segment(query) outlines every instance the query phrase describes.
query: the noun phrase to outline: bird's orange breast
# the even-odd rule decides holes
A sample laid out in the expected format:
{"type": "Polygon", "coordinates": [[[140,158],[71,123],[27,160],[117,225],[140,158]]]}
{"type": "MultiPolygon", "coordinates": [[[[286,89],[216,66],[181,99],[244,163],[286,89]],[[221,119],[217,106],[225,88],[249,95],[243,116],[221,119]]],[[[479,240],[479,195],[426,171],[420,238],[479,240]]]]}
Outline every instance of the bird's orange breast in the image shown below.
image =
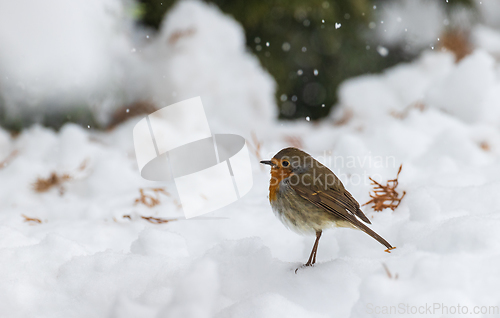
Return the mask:
{"type": "Polygon", "coordinates": [[[291,170],[277,167],[273,167],[271,170],[271,177],[269,191],[269,198],[270,202],[275,201],[277,198],[277,194],[279,190],[279,185],[282,180],[288,177],[293,174],[291,170]]]}

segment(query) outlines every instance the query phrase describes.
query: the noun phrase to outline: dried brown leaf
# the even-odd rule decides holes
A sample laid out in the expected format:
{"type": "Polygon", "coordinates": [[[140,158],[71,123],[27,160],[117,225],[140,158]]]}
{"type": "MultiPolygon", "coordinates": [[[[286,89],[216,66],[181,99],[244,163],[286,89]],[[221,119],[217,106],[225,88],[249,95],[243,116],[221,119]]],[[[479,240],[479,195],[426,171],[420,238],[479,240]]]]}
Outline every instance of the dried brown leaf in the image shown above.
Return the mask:
{"type": "Polygon", "coordinates": [[[78,168],[78,171],[82,171],[86,169],[90,160],[91,159],[88,158],[84,159],[78,168]]]}

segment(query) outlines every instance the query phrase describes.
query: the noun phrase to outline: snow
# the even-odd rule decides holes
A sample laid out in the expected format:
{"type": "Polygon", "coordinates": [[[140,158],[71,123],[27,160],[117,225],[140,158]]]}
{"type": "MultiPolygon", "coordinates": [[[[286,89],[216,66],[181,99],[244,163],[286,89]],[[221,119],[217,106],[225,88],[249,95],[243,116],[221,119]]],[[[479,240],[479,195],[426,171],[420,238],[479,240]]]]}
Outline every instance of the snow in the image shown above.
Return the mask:
{"type": "Polygon", "coordinates": [[[0,56],[0,68],[2,75],[0,79],[8,117],[20,116],[26,113],[58,111],[77,107],[83,103],[100,105],[101,113],[108,111],[104,105],[119,94],[126,95],[122,88],[126,83],[117,84],[124,75],[124,67],[131,68],[133,61],[130,52],[131,41],[127,36],[132,23],[126,12],[128,8],[119,0],[106,0],[72,1],[50,0],[43,3],[31,0],[14,1],[0,1],[0,36],[3,46],[0,56]]]}
{"type": "Polygon", "coordinates": [[[250,193],[231,205],[201,217],[185,220],[177,202],[174,184],[142,180],[137,169],[131,131],[140,118],[134,118],[109,131],[96,131],[68,123],[58,132],[35,125],[14,136],[0,128],[0,161],[18,151],[0,170],[0,311],[4,317],[381,317],[382,307],[441,306],[432,316],[448,316],[442,307],[467,306],[469,313],[476,306],[499,306],[500,228],[500,165],[499,66],[492,53],[482,47],[455,65],[452,54],[428,51],[411,63],[398,65],[381,74],[361,76],[344,82],[339,91],[339,106],[331,117],[313,126],[305,120],[293,123],[273,121],[273,81],[245,49],[242,28],[215,8],[199,2],[180,2],[167,17],[157,43],[142,52],[153,59],[141,71],[156,78],[142,84],[167,104],[200,94],[213,132],[242,134],[255,146],[250,131],[261,144],[260,158],[252,152],[254,185],[250,193]],[[395,177],[399,164],[403,164],[398,190],[407,192],[398,209],[376,212],[368,206],[362,207],[376,231],[397,248],[389,255],[378,242],[358,230],[342,229],[326,230],[320,241],[317,265],[294,272],[308,258],[314,237],[304,237],[287,230],[272,213],[267,197],[269,172],[257,162],[269,158],[287,145],[290,136],[303,143],[303,148],[331,168],[360,203],[368,202],[371,189],[369,175],[382,182],[395,177]],[[66,173],[73,178],[41,194],[33,191],[32,185],[38,177],[47,178],[51,172],[66,173]],[[150,208],[138,202],[140,188],[164,188],[171,196],[159,195],[160,204],[150,208]],[[179,28],[193,27],[198,31],[179,39],[175,47],[161,46],[179,28]],[[163,224],[151,224],[141,217],[175,219],[163,224]],[[343,125],[332,124],[349,111],[353,116],[343,125]],[[153,76],[169,71],[165,83],[153,76]],[[26,222],[23,216],[40,219],[41,223],[26,222]],[[173,88],[178,97],[167,97],[173,88]]]}
{"type": "Polygon", "coordinates": [[[382,8],[373,12],[374,16],[375,22],[370,28],[376,28],[376,36],[384,43],[391,46],[402,43],[406,43],[408,50],[416,52],[425,47],[435,42],[447,25],[442,24],[446,17],[444,7],[439,2],[433,1],[416,0],[412,1],[407,1],[391,2],[383,4],[382,8]]]}
{"type": "Polygon", "coordinates": [[[495,29],[488,27],[484,25],[479,25],[473,29],[472,36],[472,40],[475,46],[484,50],[496,57],[500,56],[500,33],[495,29]]]}

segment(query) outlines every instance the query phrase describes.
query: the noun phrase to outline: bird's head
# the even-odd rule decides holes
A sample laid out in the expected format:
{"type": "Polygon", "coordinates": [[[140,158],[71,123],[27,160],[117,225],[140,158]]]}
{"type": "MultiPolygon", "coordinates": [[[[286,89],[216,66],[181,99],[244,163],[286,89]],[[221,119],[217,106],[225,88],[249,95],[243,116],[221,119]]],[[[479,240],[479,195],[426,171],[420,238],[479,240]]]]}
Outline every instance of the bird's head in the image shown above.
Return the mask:
{"type": "Polygon", "coordinates": [[[288,177],[293,174],[295,175],[305,173],[311,169],[314,165],[315,160],[308,154],[296,148],[291,147],[285,148],[280,151],[270,160],[259,161],[260,163],[270,165],[271,167],[271,173],[278,183],[282,180],[288,177]]]}

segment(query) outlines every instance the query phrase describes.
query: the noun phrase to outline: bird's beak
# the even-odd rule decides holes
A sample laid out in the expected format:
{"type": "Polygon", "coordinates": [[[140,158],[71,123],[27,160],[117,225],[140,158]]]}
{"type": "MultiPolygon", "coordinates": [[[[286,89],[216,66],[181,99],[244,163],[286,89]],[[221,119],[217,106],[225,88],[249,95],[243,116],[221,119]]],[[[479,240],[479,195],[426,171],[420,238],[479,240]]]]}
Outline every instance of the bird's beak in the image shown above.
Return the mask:
{"type": "Polygon", "coordinates": [[[264,161],[260,161],[261,164],[264,164],[269,165],[273,167],[277,166],[270,160],[265,161],[264,159],[264,161]]]}

